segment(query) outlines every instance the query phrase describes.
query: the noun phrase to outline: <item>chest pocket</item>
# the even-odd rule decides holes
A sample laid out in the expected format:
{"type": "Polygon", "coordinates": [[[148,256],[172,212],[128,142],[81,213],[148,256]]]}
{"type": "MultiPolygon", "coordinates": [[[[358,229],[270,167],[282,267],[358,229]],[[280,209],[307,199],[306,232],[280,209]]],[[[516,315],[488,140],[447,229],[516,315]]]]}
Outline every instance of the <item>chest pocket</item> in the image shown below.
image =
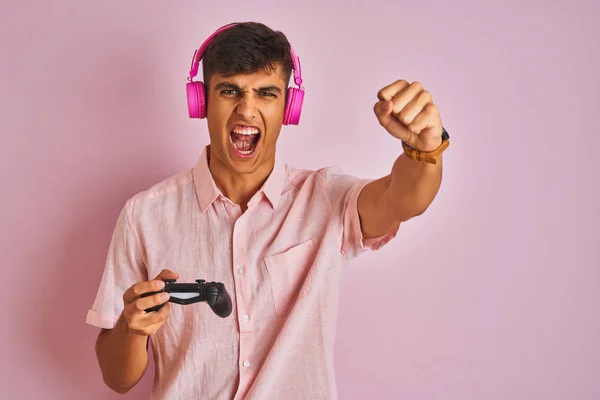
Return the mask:
{"type": "Polygon", "coordinates": [[[312,288],[312,267],[315,256],[315,239],[313,238],[296,245],[283,252],[265,257],[264,259],[266,268],[269,276],[275,309],[276,313],[283,316],[288,314],[292,306],[310,292],[312,288]]]}

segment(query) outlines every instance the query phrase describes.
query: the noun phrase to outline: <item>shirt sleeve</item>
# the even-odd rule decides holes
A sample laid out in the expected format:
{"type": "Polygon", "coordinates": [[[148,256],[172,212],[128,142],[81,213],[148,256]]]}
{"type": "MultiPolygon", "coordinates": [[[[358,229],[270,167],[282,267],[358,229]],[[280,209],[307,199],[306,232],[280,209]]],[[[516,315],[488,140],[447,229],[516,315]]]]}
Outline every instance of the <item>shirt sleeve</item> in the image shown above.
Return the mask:
{"type": "Polygon", "coordinates": [[[128,201],[120,213],[109,246],[105,267],[93,305],[87,312],[86,323],[99,328],[113,329],[123,310],[123,301],[122,297],[125,291],[135,283],[148,280],[143,254],[142,245],[132,220],[132,202],[128,201]]]}
{"type": "Polygon", "coordinates": [[[326,188],[331,204],[334,220],[337,220],[341,231],[341,251],[346,259],[350,259],[366,251],[375,251],[380,249],[396,237],[399,229],[399,224],[395,226],[383,235],[378,237],[365,239],[362,232],[358,210],[358,198],[363,188],[375,179],[365,179],[342,173],[338,168],[330,170],[326,174],[326,188]]]}

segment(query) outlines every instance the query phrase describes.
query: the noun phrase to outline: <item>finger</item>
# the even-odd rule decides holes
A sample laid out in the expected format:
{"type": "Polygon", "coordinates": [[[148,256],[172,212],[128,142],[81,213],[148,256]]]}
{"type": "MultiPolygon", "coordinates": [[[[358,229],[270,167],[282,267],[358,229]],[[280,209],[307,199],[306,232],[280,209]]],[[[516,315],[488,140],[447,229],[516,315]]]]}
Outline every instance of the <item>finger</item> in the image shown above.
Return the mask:
{"type": "Polygon", "coordinates": [[[149,308],[163,304],[168,301],[170,297],[169,293],[158,293],[153,295],[145,297],[141,297],[134,301],[131,305],[136,312],[144,311],[149,308]]]}
{"type": "Polygon", "coordinates": [[[397,115],[412,101],[420,95],[423,90],[423,86],[418,82],[414,82],[409,85],[405,87],[393,96],[392,100],[394,104],[393,114],[397,115]]]}
{"type": "Polygon", "coordinates": [[[179,274],[168,269],[164,269],[155,277],[155,281],[156,280],[179,279],[179,274]]]}
{"type": "Polygon", "coordinates": [[[147,318],[143,321],[147,324],[140,328],[147,334],[150,335],[155,333],[160,327],[164,325],[168,318],[169,308],[166,306],[162,308],[157,312],[148,314],[145,318],[147,318]]]}
{"type": "Polygon", "coordinates": [[[170,303],[166,303],[162,308],[155,312],[146,313],[140,317],[139,322],[145,327],[149,327],[158,324],[164,323],[167,319],[170,312],[170,303]]]}
{"type": "MultiPolygon", "coordinates": [[[[410,100],[397,114],[397,117],[404,125],[409,126],[420,113],[424,112],[424,111],[428,104],[432,103],[432,97],[429,91],[422,91],[410,100]]],[[[415,133],[419,133],[421,131],[412,131],[415,133]]]]}
{"type": "Polygon", "coordinates": [[[408,129],[412,132],[416,133],[420,133],[429,128],[435,126],[438,118],[437,107],[430,103],[425,106],[423,110],[412,120],[408,126],[408,129]]]}
{"type": "Polygon", "coordinates": [[[391,114],[392,109],[393,109],[391,101],[382,101],[375,104],[374,109],[376,115],[380,124],[391,134],[395,137],[405,141],[411,139],[412,133],[391,114]]]}
{"type": "Polygon", "coordinates": [[[392,117],[391,113],[393,109],[393,105],[391,101],[380,101],[374,104],[374,111],[381,125],[386,126],[389,122],[392,117]]]}
{"type": "Polygon", "coordinates": [[[377,96],[380,101],[384,101],[391,100],[398,92],[402,90],[410,84],[405,80],[399,80],[383,88],[378,92],[377,96]]]}
{"type": "Polygon", "coordinates": [[[170,309],[170,304],[168,303],[158,311],[137,316],[129,322],[129,327],[131,330],[146,334],[154,333],[168,318],[169,313],[170,309]]]}
{"type": "Polygon", "coordinates": [[[142,298],[125,306],[123,313],[131,328],[137,328],[149,325],[156,322],[152,318],[148,319],[148,316],[156,314],[160,311],[162,315],[165,313],[164,308],[167,307],[167,312],[169,303],[162,300],[159,294],[146,298],[142,298]],[[159,305],[164,303],[164,306],[160,308],[157,312],[146,312],[146,309],[159,305]],[[149,299],[151,301],[145,301],[149,299]]]}
{"type": "Polygon", "coordinates": [[[126,305],[133,302],[140,297],[144,293],[152,292],[160,290],[165,287],[165,283],[161,280],[155,280],[151,281],[140,282],[133,285],[123,294],[123,300],[126,305]]]}

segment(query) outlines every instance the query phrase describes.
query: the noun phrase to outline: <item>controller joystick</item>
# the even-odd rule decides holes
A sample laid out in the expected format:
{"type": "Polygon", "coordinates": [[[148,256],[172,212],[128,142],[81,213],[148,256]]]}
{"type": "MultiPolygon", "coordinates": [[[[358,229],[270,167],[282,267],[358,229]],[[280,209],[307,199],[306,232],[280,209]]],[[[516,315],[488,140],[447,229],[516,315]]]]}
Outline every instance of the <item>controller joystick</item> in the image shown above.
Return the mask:
{"type": "MultiPolygon", "coordinates": [[[[176,283],[176,279],[164,280],[166,286],[161,290],[142,294],[142,298],[164,292],[171,294],[168,302],[170,302],[182,305],[187,305],[199,302],[207,302],[215,314],[222,318],[228,317],[232,311],[232,302],[229,294],[222,283],[218,282],[207,282],[201,279],[196,280],[195,283],[176,283]]],[[[147,312],[154,312],[160,310],[164,305],[164,303],[159,305],[145,310],[147,312]]]]}

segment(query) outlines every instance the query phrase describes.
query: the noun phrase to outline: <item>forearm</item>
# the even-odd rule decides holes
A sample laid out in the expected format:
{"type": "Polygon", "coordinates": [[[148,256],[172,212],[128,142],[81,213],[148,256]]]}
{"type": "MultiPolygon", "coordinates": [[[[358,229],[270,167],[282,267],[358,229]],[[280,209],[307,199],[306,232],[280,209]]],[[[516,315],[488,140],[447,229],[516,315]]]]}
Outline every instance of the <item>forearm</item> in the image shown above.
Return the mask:
{"type": "Polygon", "coordinates": [[[436,164],[431,164],[423,162],[416,162],[409,158],[405,153],[398,157],[393,166],[389,181],[389,184],[384,194],[384,202],[392,209],[398,221],[405,221],[416,216],[420,215],[425,212],[436,196],[440,187],[442,178],[442,160],[440,156],[436,164]]]}
{"type": "Polygon", "coordinates": [[[102,333],[98,338],[96,345],[96,353],[104,381],[110,388],[119,393],[126,393],[137,384],[145,372],[148,364],[147,340],[147,336],[130,333],[125,320],[122,315],[114,329],[102,333]]]}

